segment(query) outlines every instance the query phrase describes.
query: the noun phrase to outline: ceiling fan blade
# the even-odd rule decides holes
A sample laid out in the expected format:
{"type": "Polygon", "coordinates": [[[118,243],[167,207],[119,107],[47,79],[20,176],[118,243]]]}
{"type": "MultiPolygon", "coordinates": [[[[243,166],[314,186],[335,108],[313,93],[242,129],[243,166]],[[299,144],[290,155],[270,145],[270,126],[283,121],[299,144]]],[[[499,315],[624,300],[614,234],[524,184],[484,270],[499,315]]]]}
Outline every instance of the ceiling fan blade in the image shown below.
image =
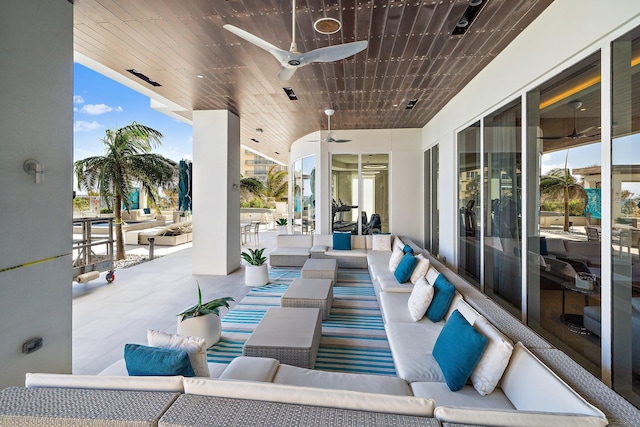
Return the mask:
{"type": "Polygon", "coordinates": [[[544,137],[539,137],[536,139],[549,140],[559,140],[564,139],[569,137],[563,136],[548,136],[546,137],[542,136],[544,137]]]}
{"type": "Polygon", "coordinates": [[[356,54],[366,48],[368,44],[367,40],[342,44],[320,48],[311,51],[300,55],[301,65],[305,65],[314,62],[332,62],[340,60],[356,54]]]}
{"type": "Polygon", "coordinates": [[[594,127],[595,129],[595,126],[591,126],[587,128],[582,130],[579,132],[577,133],[580,135],[586,135],[586,133],[593,129],[594,127]]]}
{"type": "Polygon", "coordinates": [[[234,26],[230,24],[226,24],[222,27],[239,37],[272,54],[278,61],[282,62],[286,62],[289,57],[289,52],[285,50],[281,49],[262,39],[246,31],[234,26]]]}
{"type": "Polygon", "coordinates": [[[293,75],[297,69],[297,67],[289,67],[283,66],[280,71],[278,75],[278,79],[282,81],[288,81],[293,75]]]}

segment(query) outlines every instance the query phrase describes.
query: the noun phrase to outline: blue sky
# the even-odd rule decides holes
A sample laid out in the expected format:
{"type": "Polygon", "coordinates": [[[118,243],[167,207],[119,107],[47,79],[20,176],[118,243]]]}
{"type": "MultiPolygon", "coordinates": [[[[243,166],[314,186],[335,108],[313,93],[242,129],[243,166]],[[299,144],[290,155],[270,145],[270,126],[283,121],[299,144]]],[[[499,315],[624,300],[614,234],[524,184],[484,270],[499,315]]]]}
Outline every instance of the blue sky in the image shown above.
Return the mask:
{"type": "Polygon", "coordinates": [[[183,158],[192,158],[192,127],[184,123],[151,109],[149,98],[75,62],[74,67],[74,161],[97,155],[103,155],[103,145],[102,140],[107,129],[115,129],[130,124],[135,121],[160,131],[164,135],[162,145],[153,151],[171,159],[177,161],[183,158]]]}

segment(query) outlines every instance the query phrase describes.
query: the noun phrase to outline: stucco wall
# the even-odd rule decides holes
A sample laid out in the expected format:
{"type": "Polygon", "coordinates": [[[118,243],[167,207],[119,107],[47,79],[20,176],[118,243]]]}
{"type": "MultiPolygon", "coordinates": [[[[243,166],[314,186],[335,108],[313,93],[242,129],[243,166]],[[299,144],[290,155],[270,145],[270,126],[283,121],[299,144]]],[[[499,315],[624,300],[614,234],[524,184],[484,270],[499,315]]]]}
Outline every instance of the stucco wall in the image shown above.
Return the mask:
{"type": "Polygon", "coordinates": [[[39,1],[3,0],[0,5],[0,127],[2,136],[0,141],[0,272],[0,387],[23,385],[25,371],[71,373],[72,271],[71,247],[72,243],[72,189],[73,6],[67,1],[39,1]],[[35,159],[44,165],[43,183],[35,184],[34,177],[23,172],[23,162],[28,159],[35,159]],[[22,343],[34,337],[43,337],[43,348],[28,355],[22,353],[22,343]]]}

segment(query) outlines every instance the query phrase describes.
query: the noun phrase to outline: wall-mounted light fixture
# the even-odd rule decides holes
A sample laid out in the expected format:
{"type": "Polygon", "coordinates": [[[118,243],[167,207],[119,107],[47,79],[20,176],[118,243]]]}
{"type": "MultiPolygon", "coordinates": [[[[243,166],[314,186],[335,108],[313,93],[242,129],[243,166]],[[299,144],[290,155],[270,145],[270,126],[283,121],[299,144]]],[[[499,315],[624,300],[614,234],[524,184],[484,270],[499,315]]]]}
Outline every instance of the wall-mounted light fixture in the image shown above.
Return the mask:
{"type": "Polygon", "coordinates": [[[32,159],[24,161],[23,167],[24,171],[31,175],[35,175],[35,184],[39,184],[43,182],[43,177],[44,169],[43,165],[32,159]]]}

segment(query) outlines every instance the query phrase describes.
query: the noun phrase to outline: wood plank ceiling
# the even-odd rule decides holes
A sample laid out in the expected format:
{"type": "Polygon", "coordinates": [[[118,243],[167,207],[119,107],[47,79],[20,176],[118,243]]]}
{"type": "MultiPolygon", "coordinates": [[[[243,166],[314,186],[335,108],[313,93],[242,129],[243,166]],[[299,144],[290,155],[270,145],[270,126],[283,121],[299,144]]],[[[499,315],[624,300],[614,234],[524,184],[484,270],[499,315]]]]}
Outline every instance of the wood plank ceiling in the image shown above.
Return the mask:
{"type": "Polygon", "coordinates": [[[304,135],[327,127],[324,109],[333,107],[332,129],[416,128],[424,126],[441,108],[554,0],[486,0],[466,34],[457,37],[450,34],[469,5],[469,0],[298,0],[296,6],[296,37],[299,52],[352,41],[369,40],[368,48],[352,57],[333,63],[308,65],[299,69],[287,83],[276,79],[280,66],[271,55],[223,29],[224,24],[233,24],[287,51],[291,42],[292,0],[74,0],[74,38],[75,50],[123,75],[135,79],[125,70],[134,69],[162,85],[151,89],[185,108],[180,114],[190,119],[193,110],[229,109],[241,117],[241,143],[286,164],[291,143],[304,135]],[[321,17],[331,17],[342,21],[343,28],[334,35],[323,35],[314,30],[313,23],[321,17]],[[282,89],[292,87],[298,99],[292,102],[282,89]],[[405,109],[410,99],[419,100],[412,110],[405,109]],[[265,131],[256,135],[256,127],[265,131]]]}

